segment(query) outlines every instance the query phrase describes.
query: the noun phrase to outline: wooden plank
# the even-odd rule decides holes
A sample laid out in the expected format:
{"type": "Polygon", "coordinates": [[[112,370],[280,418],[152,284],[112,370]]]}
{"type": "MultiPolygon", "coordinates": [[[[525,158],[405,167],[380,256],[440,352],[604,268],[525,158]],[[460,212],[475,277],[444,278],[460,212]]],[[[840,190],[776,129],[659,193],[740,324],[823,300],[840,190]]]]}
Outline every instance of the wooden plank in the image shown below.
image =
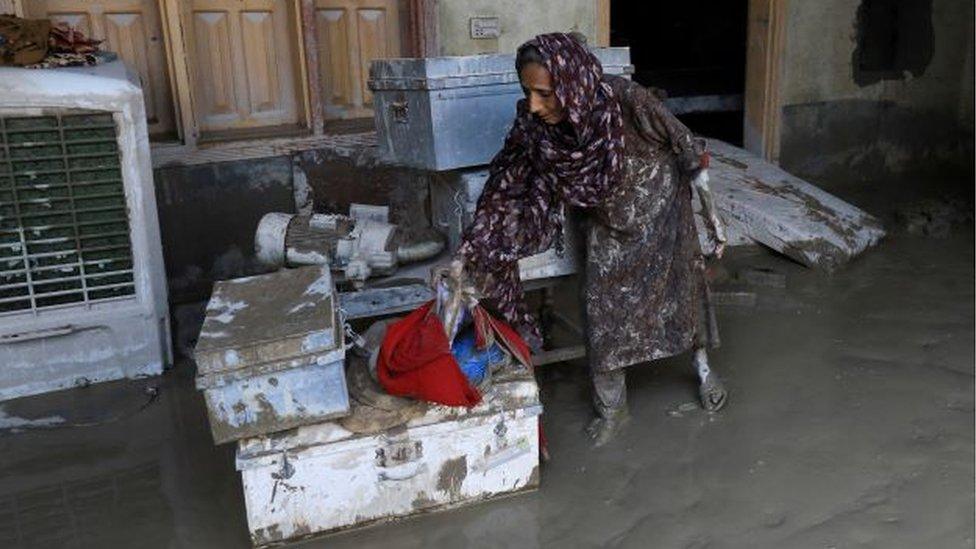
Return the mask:
{"type": "Polygon", "coordinates": [[[206,11],[200,10],[193,12],[194,55],[194,79],[200,100],[198,104],[200,125],[202,129],[216,129],[230,124],[240,118],[237,95],[232,47],[232,14],[226,11],[206,11]]]}
{"type": "Polygon", "coordinates": [[[144,2],[145,8],[140,11],[133,10],[122,12],[105,13],[103,26],[109,47],[120,55],[139,75],[143,85],[146,109],[150,132],[157,135],[172,133],[175,126],[173,104],[164,52],[162,29],[158,7],[154,2],[144,2]]]}
{"type": "Polygon", "coordinates": [[[177,130],[185,148],[193,150],[199,135],[195,113],[193,93],[191,85],[190,70],[187,58],[187,50],[192,48],[192,34],[185,33],[189,4],[180,0],[159,0],[159,5],[166,48],[166,56],[172,93],[175,98],[174,105],[178,120],[177,130]]]}
{"type": "Polygon", "coordinates": [[[756,155],[718,140],[708,139],[708,147],[713,159],[709,168],[711,189],[716,206],[725,221],[752,240],[772,248],[805,265],[830,271],[879,242],[885,234],[880,222],[871,215],[762,159],[756,155]]]}
{"type": "Polygon", "coordinates": [[[774,0],[770,23],[770,44],[768,61],[769,73],[766,93],[768,98],[765,104],[765,134],[763,154],[763,158],[774,163],[778,163],[780,147],[781,114],[782,93],[781,78],[783,70],[784,56],[786,0],[774,0]]]}
{"type": "Polygon", "coordinates": [[[773,162],[778,158],[781,96],[780,75],[782,71],[785,25],[786,0],[749,0],[748,11],[746,75],[744,109],[744,141],[746,149],[773,162]]]}
{"type": "Polygon", "coordinates": [[[405,47],[405,55],[411,57],[433,57],[439,55],[439,47],[437,17],[437,0],[407,0],[406,8],[408,16],[408,28],[406,33],[408,37],[405,47]]]}
{"type": "Polygon", "coordinates": [[[272,111],[277,108],[279,99],[276,92],[279,82],[279,78],[276,65],[275,38],[273,16],[271,12],[255,11],[241,13],[241,33],[248,38],[243,41],[244,65],[247,76],[249,111],[255,113],[272,111]]]}
{"type": "Polygon", "coordinates": [[[596,45],[599,47],[606,47],[610,46],[611,10],[610,0],[595,0],[596,18],[596,45]]]}
{"type": "MultiPolygon", "coordinates": [[[[243,39],[243,59],[247,77],[249,109],[250,114],[272,114],[287,107],[288,99],[280,96],[279,92],[282,87],[287,87],[282,81],[281,70],[289,64],[287,60],[280,57],[278,47],[282,37],[275,27],[281,27],[279,20],[285,14],[268,11],[247,11],[241,13],[241,30],[243,39]],[[279,67],[279,61],[284,61],[283,66],[279,67]]],[[[283,37],[287,40],[287,34],[283,37]]]]}
{"type": "Polygon", "coordinates": [[[325,135],[294,137],[282,137],[276,133],[274,137],[265,136],[259,139],[212,143],[203,149],[174,143],[151,143],[153,168],[177,165],[195,165],[211,163],[264,158],[294,154],[298,152],[326,148],[347,152],[354,150],[375,148],[375,133],[367,132],[338,135],[325,135]]]}
{"type": "Polygon", "coordinates": [[[191,82],[198,99],[195,103],[200,129],[209,132],[250,129],[260,127],[297,127],[301,126],[298,91],[302,85],[295,80],[302,67],[294,52],[300,42],[298,30],[293,23],[299,8],[295,0],[191,0],[189,17],[192,22],[192,47],[188,48],[191,82]]]}
{"type": "Polygon", "coordinates": [[[357,14],[357,34],[359,54],[359,86],[362,91],[362,106],[368,106],[372,105],[372,94],[368,87],[369,67],[371,60],[378,58],[389,57],[388,52],[392,49],[389,44],[390,37],[387,32],[390,15],[388,9],[358,9],[357,14]]]}
{"type": "Polygon", "coordinates": [[[317,35],[315,31],[315,19],[314,0],[299,0],[299,7],[296,16],[296,27],[300,34],[300,42],[302,46],[299,50],[300,57],[299,64],[299,69],[306,126],[311,129],[313,135],[321,135],[324,130],[324,113],[322,91],[319,85],[320,80],[319,71],[317,35]]]}

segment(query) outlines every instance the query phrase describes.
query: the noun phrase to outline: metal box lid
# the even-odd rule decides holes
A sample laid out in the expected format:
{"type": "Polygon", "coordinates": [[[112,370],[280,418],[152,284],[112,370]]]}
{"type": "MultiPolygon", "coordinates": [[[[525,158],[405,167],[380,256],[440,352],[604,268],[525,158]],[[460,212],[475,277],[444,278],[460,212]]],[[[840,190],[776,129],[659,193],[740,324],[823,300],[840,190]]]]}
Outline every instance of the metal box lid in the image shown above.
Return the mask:
{"type": "MultiPolygon", "coordinates": [[[[378,59],[371,62],[368,85],[373,90],[431,90],[515,83],[519,80],[515,68],[515,54],[484,54],[482,55],[415,58],[378,59]]],[[[606,74],[624,75],[633,73],[628,47],[591,48],[600,61],[606,74]]]]}
{"type": "Polygon", "coordinates": [[[305,363],[317,356],[336,349],[342,344],[335,316],[335,292],[329,266],[310,266],[215,283],[213,294],[207,307],[205,320],[194,352],[200,378],[242,370],[268,370],[268,364],[282,364],[284,368],[305,363]]]}
{"type": "Polygon", "coordinates": [[[456,433],[463,422],[500,413],[510,414],[513,419],[519,416],[536,416],[542,413],[538,385],[530,371],[520,371],[505,379],[494,380],[484,393],[482,402],[471,408],[458,407],[430,404],[425,414],[410,420],[402,426],[392,428],[382,433],[354,433],[345,429],[337,422],[326,421],[302,426],[295,429],[238,440],[237,457],[238,471],[258,466],[263,459],[274,459],[284,452],[309,451],[333,451],[340,446],[344,452],[360,446],[375,448],[375,439],[391,437],[404,432],[416,439],[435,433],[456,433]]]}

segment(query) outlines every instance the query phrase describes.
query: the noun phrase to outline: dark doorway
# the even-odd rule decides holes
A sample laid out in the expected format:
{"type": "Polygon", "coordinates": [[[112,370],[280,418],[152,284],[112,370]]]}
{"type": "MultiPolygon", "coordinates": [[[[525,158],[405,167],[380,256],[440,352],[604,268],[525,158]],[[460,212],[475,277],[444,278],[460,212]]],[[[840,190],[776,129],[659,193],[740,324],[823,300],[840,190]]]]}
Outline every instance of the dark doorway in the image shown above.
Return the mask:
{"type": "Polygon", "coordinates": [[[663,89],[669,97],[669,106],[687,126],[699,134],[720,139],[741,146],[742,142],[748,4],[747,0],[663,2],[650,3],[634,0],[618,0],[611,3],[611,45],[616,46],[629,46],[635,70],[634,80],[644,85],[663,89]]]}

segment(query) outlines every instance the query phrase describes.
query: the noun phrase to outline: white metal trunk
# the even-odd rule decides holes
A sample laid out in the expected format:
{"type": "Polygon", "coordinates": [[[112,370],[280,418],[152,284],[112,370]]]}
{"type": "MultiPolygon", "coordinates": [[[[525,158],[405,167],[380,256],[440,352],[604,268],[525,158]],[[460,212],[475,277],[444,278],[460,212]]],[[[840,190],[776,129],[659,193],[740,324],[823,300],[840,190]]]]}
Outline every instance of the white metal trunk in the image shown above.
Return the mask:
{"type": "Polygon", "coordinates": [[[538,487],[539,450],[538,418],[542,411],[535,382],[531,378],[493,384],[481,404],[471,409],[436,406],[404,427],[375,435],[356,435],[331,422],[302,427],[291,432],[239,441],[237,467],[241,471],[250,533],[255,546],[369,524],[538,487]]]}
{"type": "MultiPolygon", "coordinates": [[[[488,179],[489,171],[487,167],[465,170],[433,173],[430,185],[432,217],[433,224],[447,235],[449,252],[454,253],[460,245],[463,231],[472,223],[478,200],[488,179]]],[[[519,260],[520,276],[523,281],[529,281],[564,276],[577,273],[581,270],[581,261],[575,220],[570,210],[563,233],[564,254],[560,257],[554,248],[519,260]]]]}

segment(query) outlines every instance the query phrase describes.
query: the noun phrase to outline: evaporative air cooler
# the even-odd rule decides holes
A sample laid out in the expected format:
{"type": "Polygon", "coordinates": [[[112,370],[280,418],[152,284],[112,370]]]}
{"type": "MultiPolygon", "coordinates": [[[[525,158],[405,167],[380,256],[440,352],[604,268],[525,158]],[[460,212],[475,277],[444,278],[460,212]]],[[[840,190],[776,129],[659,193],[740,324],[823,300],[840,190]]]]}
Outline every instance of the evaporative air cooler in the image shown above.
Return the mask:
{"type": "Polygon", "coordinates": [[[119,61],[88,68],[45,70],[0,67],[0,401],[102,381],[158,374],[171,357],[165,280],[154,193],[143,97],[138,81],[119,61]]]}

